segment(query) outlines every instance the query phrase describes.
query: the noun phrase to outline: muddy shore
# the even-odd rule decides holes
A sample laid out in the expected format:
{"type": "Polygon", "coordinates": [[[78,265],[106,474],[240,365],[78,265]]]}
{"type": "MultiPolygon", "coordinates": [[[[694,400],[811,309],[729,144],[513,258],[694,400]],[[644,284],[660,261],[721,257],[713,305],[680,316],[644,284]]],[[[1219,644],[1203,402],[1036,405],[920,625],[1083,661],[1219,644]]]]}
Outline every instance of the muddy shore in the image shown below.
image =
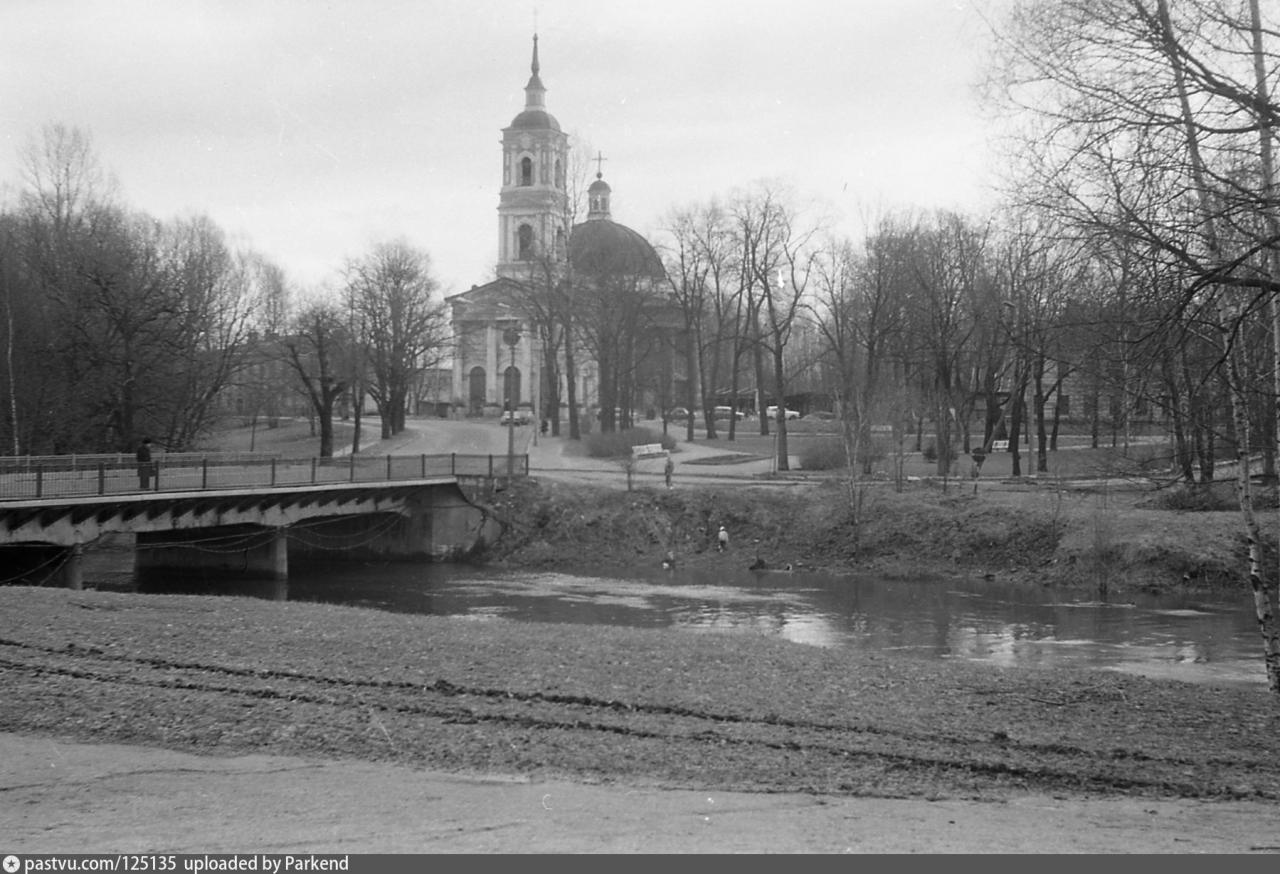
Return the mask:
{"type": "Polygon", "coordinates": [[[772,639],[687,632],[492,623],[296,603],[208,597],[131,595],[13,587],[0,590],[0,641],[7,701],[0,730],[227,754],[252,752],[385,761],[432,768],[757,791],[797,791],[893,797],[992,798],[1019,791],[1280,801],[1280,702],[1263,690],[1206,687],[1087,671],[1000,669],[959,662],[926,662],[811,648],[772,639]]]}

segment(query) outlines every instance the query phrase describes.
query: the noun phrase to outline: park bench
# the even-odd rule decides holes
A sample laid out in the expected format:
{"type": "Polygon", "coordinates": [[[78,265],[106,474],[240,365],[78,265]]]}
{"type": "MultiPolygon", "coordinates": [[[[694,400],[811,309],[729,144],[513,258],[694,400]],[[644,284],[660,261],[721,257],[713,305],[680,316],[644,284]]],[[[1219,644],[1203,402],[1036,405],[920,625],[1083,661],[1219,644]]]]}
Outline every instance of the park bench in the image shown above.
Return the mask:
{"type": "Polygon", "coordinates": [[[642,458],[668,455],[667,450],[659,443],[641,444],[633,446],[632,453],[634,458],[642,458]]]}
{"type": "Polygon", "coordinates": [[[1007,451],[1009,447],[1009,440],[997,440],[992,442],[991,447],[993,452],[1003,451],[1007,451]]]}

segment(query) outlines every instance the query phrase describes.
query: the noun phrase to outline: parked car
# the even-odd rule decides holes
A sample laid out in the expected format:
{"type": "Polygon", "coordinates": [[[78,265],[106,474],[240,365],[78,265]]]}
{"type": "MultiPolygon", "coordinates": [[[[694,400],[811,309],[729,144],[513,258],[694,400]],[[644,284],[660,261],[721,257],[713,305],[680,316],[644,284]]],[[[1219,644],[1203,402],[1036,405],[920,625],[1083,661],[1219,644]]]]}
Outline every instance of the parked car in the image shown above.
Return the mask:
{"type": "Polygon", "coordinates": [[[530,420],[530,414],[526,411],[522,410],[512,411],[508,410],[503,412],[500,418],[499,424],[504,426],[513,423],[516,425],[526,425],[530,420]]]}
{"type": "Polygon", "coordinates": [[[676,407],[666,411],[666,418],[670,421],[682,421],[687,420],[689,413],[688,409],[683,407],[676,407]]]}
{"type": "MultiPolygon", "coordinates": [[[[717,420],[727,420],[735,416],[734,408],[727,406],[716,406],[714,409],[714,418],[717,420]]],[[[736,411],[736,418],[741,421],[744,417],[743,411],[736,411]]]]}
{"type": "MultiPolygon", "coordinates": [[[[790,420],[800,418],[800,412],[789,409],[784,409],[784,415],[785,419],[790,420]]],[[[778,408],[776,405],[767,407],[766,412],[767,417],[771,419],[776,419],[778,412],[778,408]]]]}

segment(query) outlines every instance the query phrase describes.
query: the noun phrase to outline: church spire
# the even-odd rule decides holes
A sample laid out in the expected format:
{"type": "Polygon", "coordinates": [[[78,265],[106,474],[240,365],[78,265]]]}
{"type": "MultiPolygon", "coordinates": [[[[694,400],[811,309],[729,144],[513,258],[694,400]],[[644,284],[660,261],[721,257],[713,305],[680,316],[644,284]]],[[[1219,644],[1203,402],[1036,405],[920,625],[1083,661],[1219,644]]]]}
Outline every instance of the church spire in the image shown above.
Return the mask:
{"type": "Polygon", "coordinates": [[[587,221],[606,220],[611,220],[611,211],[610,204],[611,188],[608,183],[603,181],[601,167],[602,161],[607,160],[599,151],[595,159],[598,168],[595,181],[588,187],[588,210],[587,221]]]}
{"type": "Polygon", "coordinates": [[[540,76],[539,39],[535,25],[525,106],[502,132],[503,168],[499,205],[499,276],[529,276],[530,262],[541,253],[552,254],[561,250],[566,229],[562,229],[566,196],[565,171],[568,161],[568,138],[556,120],[545,108],[545,88],[540,76]]]}
{"type": "Polygon", "coordinates": [[[540,66],[538,52],[538,37],[536,32],[533,36],[533,45],[531,69],[531,76],[526,86],[526,110],[545,110],[545,96],[546,90],[539,76],[540,66]]]}

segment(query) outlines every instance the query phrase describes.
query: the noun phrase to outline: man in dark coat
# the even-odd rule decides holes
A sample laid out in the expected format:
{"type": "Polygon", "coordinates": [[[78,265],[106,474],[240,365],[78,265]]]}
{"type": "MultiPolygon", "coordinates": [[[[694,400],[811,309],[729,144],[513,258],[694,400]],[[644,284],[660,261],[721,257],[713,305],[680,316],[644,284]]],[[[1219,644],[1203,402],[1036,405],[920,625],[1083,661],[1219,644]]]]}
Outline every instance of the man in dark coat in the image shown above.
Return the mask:
{"type": "Polygon", "coordinates": [[[136,450],[137,470],[141,490],[149,490],[152,472],[151,442],[149,437],[144,437],[136,450]]]}

